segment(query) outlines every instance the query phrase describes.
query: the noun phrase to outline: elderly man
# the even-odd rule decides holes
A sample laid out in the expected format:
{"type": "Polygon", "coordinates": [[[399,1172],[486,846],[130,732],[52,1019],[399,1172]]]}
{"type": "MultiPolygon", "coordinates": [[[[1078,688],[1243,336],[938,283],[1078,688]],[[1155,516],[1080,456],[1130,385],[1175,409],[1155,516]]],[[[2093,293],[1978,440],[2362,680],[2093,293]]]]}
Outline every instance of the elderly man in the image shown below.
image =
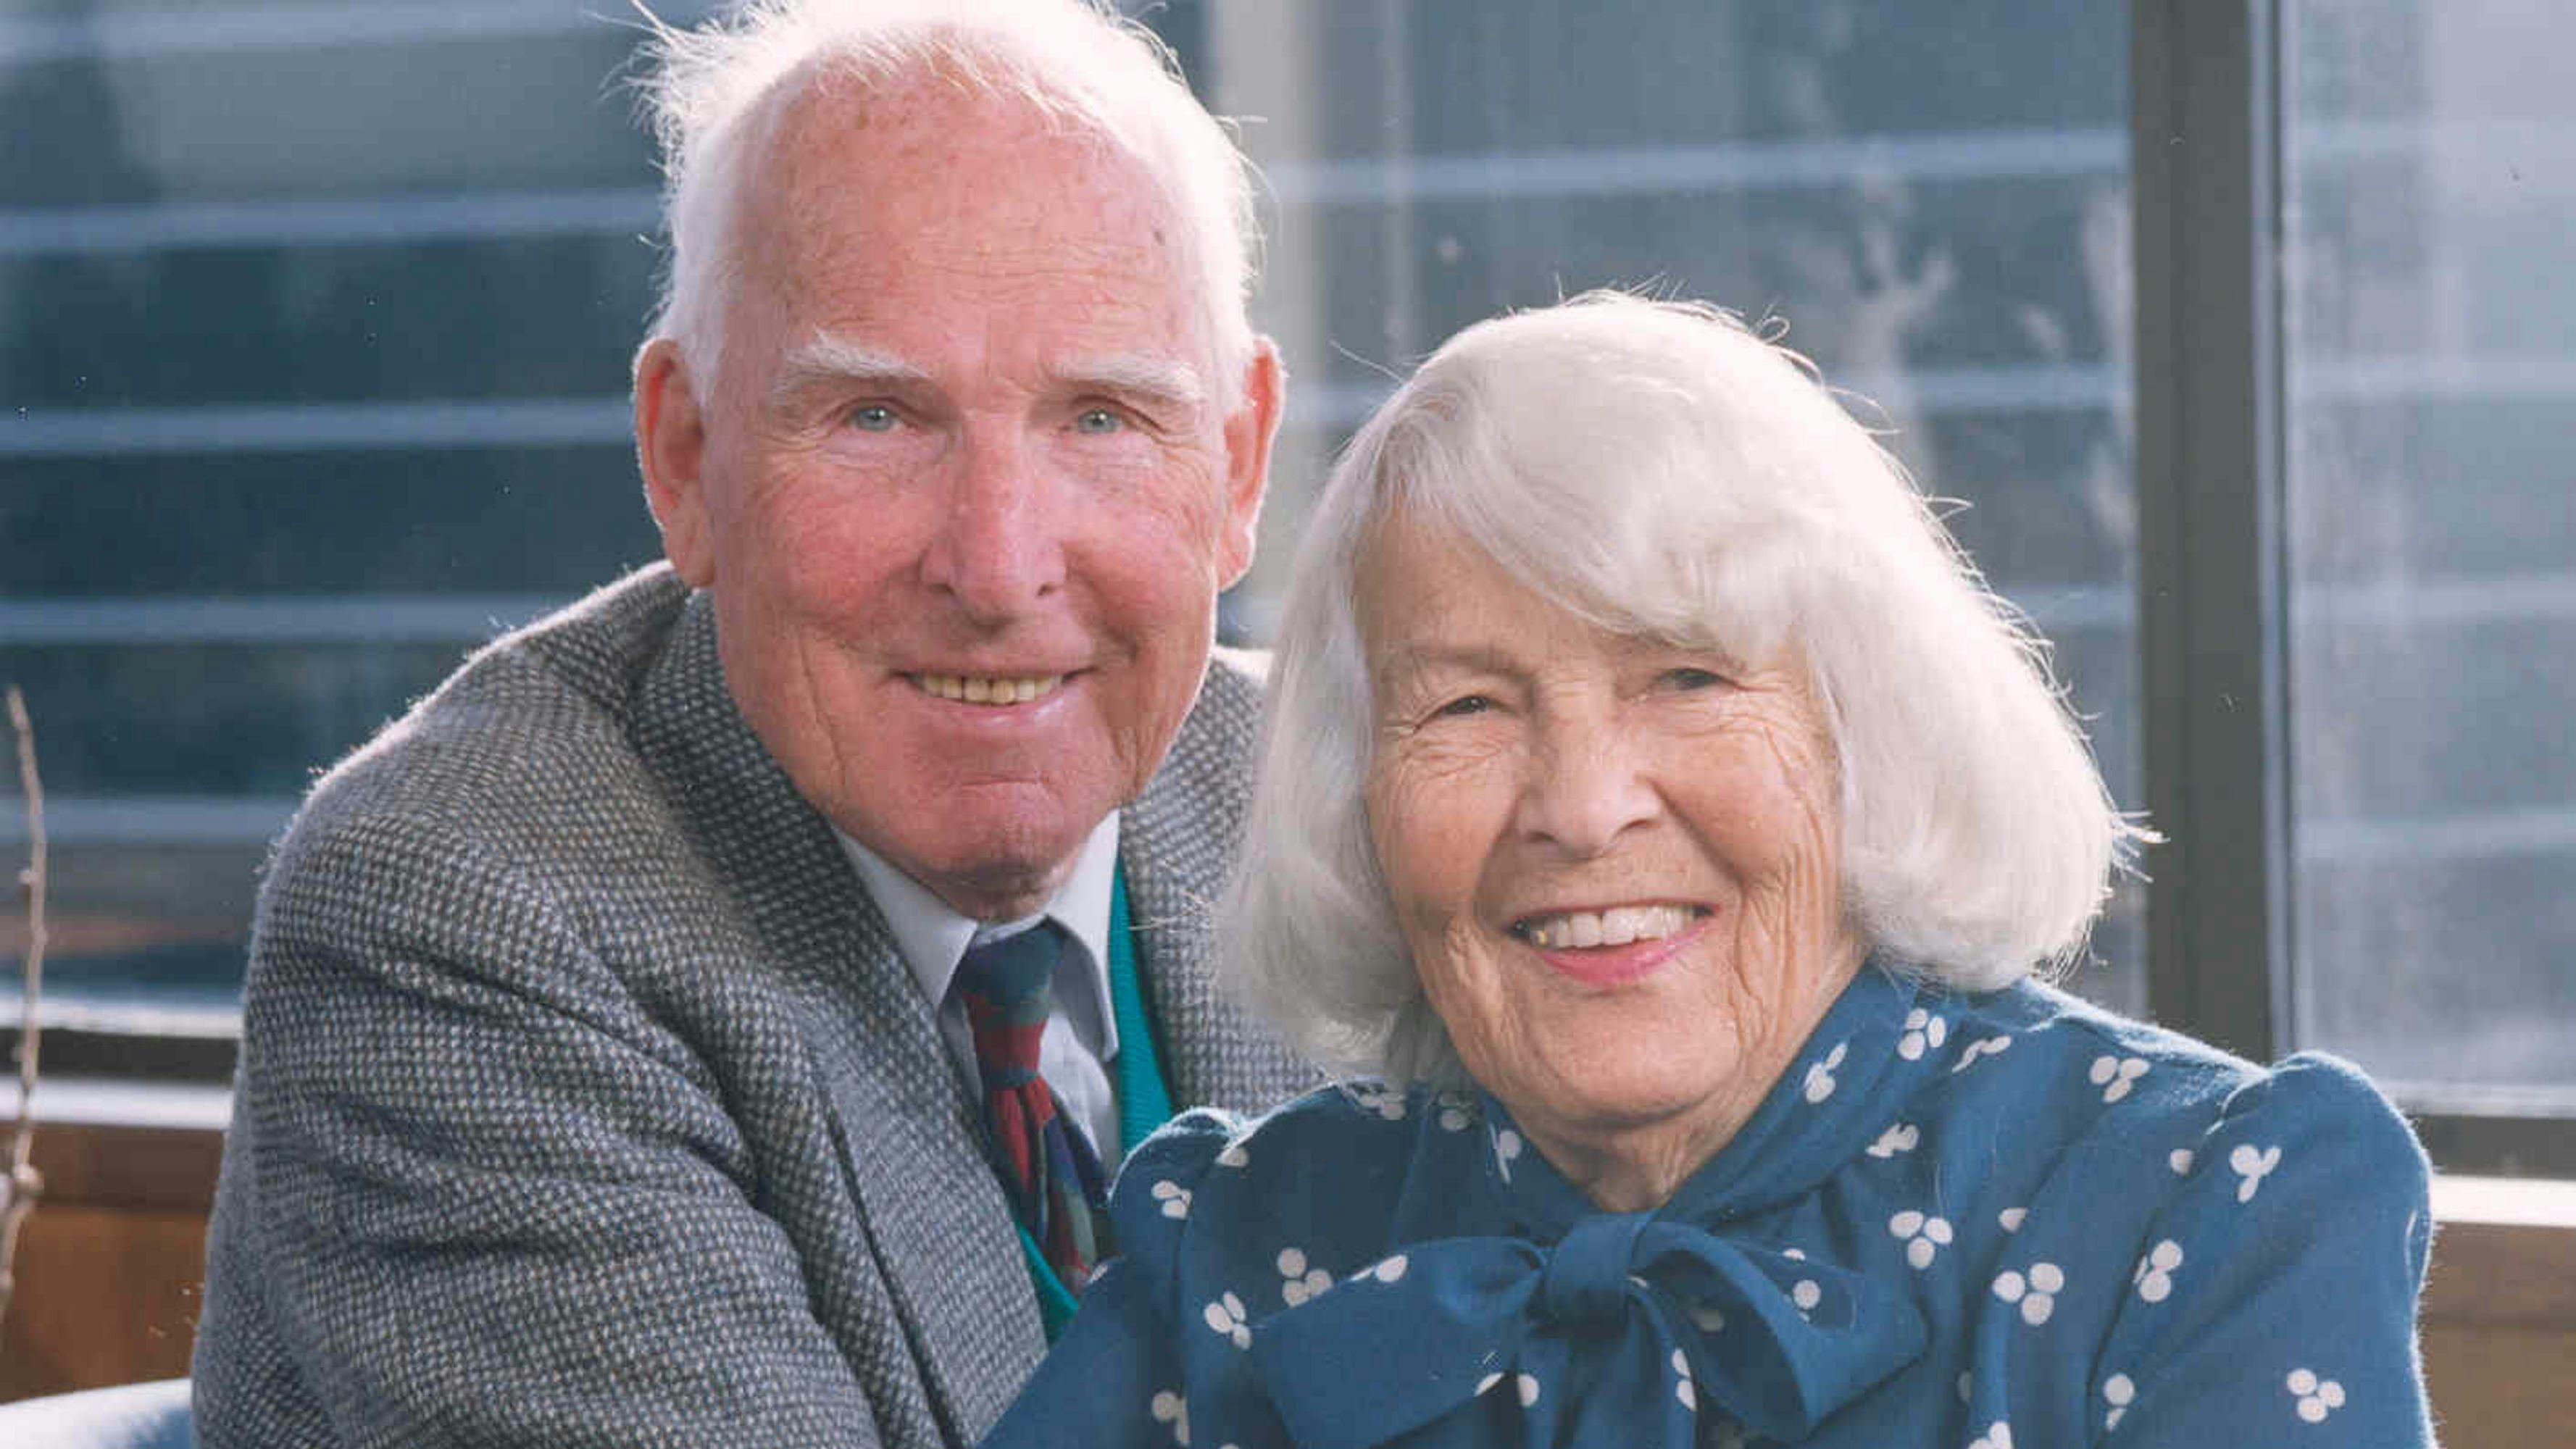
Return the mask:
{"type": "Polygon", "coordinates": [[[771,2],[731,31],[663,35],[658,99],[670,171],[671,295],[635,370],[637,451],[669,559],[493,646],[321,785],[275,856],[255,934],[237,1110],[215,1218],[196,1376],[200,1434],[208,1445],[952,1445],[972,1441],[1012,1398],[1093,1255],[1098,1172],[1174,1106],[1265,1103],[1313,1078],[1218,999],[1208,979],[1205,905],[1235,845],[1255,687],[1238,662],[1210,658],[1216,595],[1247,568],[1282,381],[1274,352],[1245,323],[1247,211],[1240,159],[1139,33],[1073,0],[771,2]]]}

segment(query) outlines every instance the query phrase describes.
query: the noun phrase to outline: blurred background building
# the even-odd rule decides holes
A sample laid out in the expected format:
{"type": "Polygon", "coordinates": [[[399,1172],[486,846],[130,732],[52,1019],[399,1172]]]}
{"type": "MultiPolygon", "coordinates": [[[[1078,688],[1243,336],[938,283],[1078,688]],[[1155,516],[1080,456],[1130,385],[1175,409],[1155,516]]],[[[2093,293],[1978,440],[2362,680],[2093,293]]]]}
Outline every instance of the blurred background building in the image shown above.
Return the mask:
{"type": "MultiPolygon", "coordinates": [[[[223,1078],[258,865],[312,777],[435,683],[476,643],[659,553],[632,465],[624,369],[654,297],[657,175],[620,79],[641,32],[614,0],[0,0],[0,677],[23,684],[39,724],[55,845],[52,1017],[67,1071],[223,1078]]],[[[1265,170],[1269,266],[1257,319],[1282,341],[1295,378],[1260,570],[1226,602],[1229,632],[1260,641],[1305,503],[1337,444],[1400,372],[1469,320],[1604,284],[1703,298],[1780,322],[1933,492],[1993,581],[2044,629],[2122,803],[2144,807],[2138,515],[2129,14],[2046,0],[1177,0],[1145,11],[1265,170]]],[[[2272,982],[2270,1044],[2350,1054],[2422,1111],[2547,1122],[2576,1106],[2576,320],[2576,112],[2545,0],[2284,0],[2277,8],[2278,233],[2243,238],[2278,265],[2287,921],[2223,968],[2272,982]]],[[[2150,1008],[2147,885],[2129,887],[2075,985],[2126,1010],[2150,1008]]],[[[0,851],[24,838],[15,808],[0,813],[0,851]]],[[[2477,1166],[2529,1159],[2512,1139],[2477,1166]]]]}

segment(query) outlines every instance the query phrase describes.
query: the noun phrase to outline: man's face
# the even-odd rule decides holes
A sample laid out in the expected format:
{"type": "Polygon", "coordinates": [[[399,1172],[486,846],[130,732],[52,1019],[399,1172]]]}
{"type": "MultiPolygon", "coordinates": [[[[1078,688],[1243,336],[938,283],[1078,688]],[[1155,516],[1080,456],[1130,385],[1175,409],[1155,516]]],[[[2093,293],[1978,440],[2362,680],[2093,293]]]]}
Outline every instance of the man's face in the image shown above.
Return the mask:
{"type": "Polygon", "coordinates": [[[837,825],[968,915],[992,920],[1034,911],[1061,881],[1089,830],[1143,789],[1195,696],[1212,639],[1215,596],[1248,566],[1279,385],[1266,343],[1242,378],[1219,378],[1209,315],[1178,217],[1137,165],[1085,136],[1054,134],[1020,108],[932,86],[866,100],[825,84],[790,106],[750,185],[739,233],[745,274],[729,306],[720,378],[689,379],[666,342],[639,364],[639,428],[654,510],[679,573],[713,593],[726,681],[749,722],[804,796],[837,825]]]}

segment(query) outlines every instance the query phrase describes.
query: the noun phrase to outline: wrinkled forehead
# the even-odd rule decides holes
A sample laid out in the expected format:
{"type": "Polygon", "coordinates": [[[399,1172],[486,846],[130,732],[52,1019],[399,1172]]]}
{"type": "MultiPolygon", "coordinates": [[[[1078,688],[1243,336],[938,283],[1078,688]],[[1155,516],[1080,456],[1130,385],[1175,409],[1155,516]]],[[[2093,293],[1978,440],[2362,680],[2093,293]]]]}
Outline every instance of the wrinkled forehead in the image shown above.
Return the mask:
{"type": "Polygon", "coordinates": [[[1146,164],[1100,131],[1018,96],[915,78],[873,88],[824,72],[780,103],[749,169],[741,206],[739,300],[783,312],[786,332],[848,320],[806,315],[824,293],[856,298],[903,289],[934,296],[975,289],[1007,303],[1012,278],[1025,277],[1034,301],[1050,282],[1076,277],[1088,303],[1133,315],[1137,326],[1167,332],[1203,353],[1213,324],[1189,228],[1146,164]]]}
{"type": "Polygon", "coordinates": [[[1426,638],[1460,626],[1476,633],[1483,613],[1500,597],[1514,594],[1599,636],[1614,648],[1675,646],[1718,654],[1733,662],[1752,662],[1738,651],[1744,632],[1691,608],[1652,608],[1642,601],[1669,593],[1670,586],[1646,579],[1634,590],[1548,550],[1543,539],[1493,528],[1491,513],[1464,524],[1434,506],[1394,503],[1369,520],[1353,557],[1352,614],[1363,658],[1374,682],[1383,670],[1405,668],[1426,638]]]}
{"type": "Polygon", "coordinates": [[[853,210],[890,227],[966,211],[996,219],[1044,217],[1074,200],[1114,201],[1165,231],[1173,208],[1145,163],[1096,126],[1017,94],[942,82],[936,74],[906,77],[878,86],[826,70],[782,83],[772,100],[748,169],[744,213],[791,237],[829,213],[853,210]]]}
{"type": "Polygon", "coordinates": [[[1711,650],[1742,663],[1767,663],[1779,646],[1776,611],[1749,597],[1744,567],[1759,552],[1758,529],[1731,507],[1710,472],[1727,466],[1696,429],[1647,426],[1617,437],[1595,432],[1589,448],[1581,435],[1605,420],[1557,415],[1540,403],[1531,413],[1500,422],[1481,410],[1466,418],[1442,409],[1393,430],[1354,547],[1356,597],[1366,599],[1373,579],[1398,552],[1418,560],[1430,551],[1500,575],[1539,599],[1605,633],[1642,642],[1711,650]]]}

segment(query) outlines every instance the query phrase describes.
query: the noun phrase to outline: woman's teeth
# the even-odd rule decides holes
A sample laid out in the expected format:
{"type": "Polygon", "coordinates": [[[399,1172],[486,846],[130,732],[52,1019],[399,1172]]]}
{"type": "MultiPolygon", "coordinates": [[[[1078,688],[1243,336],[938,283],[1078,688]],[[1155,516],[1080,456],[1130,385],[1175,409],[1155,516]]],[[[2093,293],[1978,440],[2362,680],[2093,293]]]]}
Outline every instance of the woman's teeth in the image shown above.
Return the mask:
{"type": "Polygon", "coordinates": [[[1516,924],[1513,931],[1534,946],[1544,949],[1581,948],[1624,945],[1641,940],[1657,940],[1679,933],[1697,913],[1693,908],[1677,905],[1616,907],[1600,912],[1577,912],[1530,918],[1516,924]]]}
{"type": "Polygon", "coordinates": [[[1027,703],[1054,692],[1062,683],[1064,675],[1028,677],[987,677],[938,674],[918,674],[910,677],[925,692],[942,699],[977,704],[1010,704],[1027,703]]]}

